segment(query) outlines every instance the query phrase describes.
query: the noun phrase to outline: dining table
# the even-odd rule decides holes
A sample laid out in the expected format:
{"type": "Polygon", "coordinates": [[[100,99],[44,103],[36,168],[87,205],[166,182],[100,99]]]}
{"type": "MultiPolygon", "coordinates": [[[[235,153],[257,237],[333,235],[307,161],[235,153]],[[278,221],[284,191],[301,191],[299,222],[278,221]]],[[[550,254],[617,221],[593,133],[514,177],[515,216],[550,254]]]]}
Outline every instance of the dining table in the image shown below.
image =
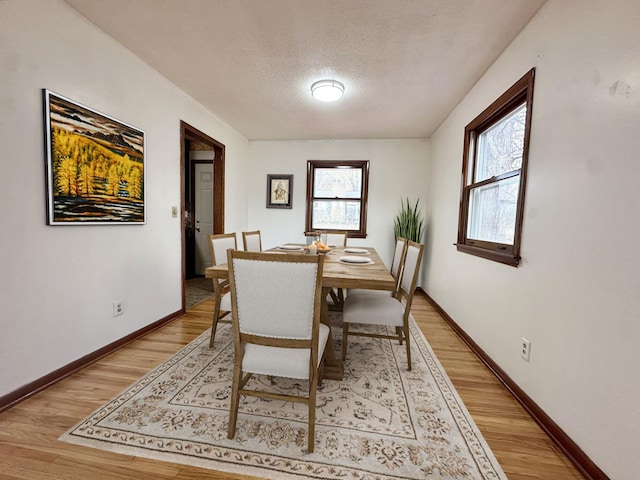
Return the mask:
{"type": "MultiPolygon", "coordinates": [[[[314,253],[325,256],[322,279],[323,299],[320,321],[330,327],[329,306],[330,293],[335,289],[341,289],[345,290],[354,288],[393,291],[396,285],[394,278],[374,248],[370,247],[347,247],[334,247],[325,252],[314,253]]],[[[335,339],[325,349],[325,362],[323,374],[323,378],[335,380],[342,380],[344,371],[342,360],[336,351],[335,339]]],[[[297,255],[309,255],[309,245],[290,243],[266,250],[267,253],[297,255]]],[[[225,263],[205,268],[205,278],[220,279],[228,278],[228,265],[225,263]]]]}

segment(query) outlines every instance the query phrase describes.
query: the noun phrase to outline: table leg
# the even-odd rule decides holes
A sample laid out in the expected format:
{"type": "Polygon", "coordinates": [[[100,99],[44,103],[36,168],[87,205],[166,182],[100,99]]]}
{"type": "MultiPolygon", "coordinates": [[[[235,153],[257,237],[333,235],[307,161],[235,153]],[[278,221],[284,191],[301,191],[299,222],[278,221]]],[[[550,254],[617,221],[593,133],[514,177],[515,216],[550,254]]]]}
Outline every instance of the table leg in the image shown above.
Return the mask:
{"type": "MultiPolygon", "coordinates": [[[[334,340],[332,334],[325,351],[325,361],[323,378],[342,381],[343,377],[343,365],[341,360],[336,356],[334,340]]],[[[329,320],[329,308],[326,299],[331,289],[323,287],[323,298],[320,321],[331,328],[329,320]]]]}
{"type": "Polygon", "coordinates": [[[330,311],[342,311],[344,303],[343,289],[329,289],[329,294],[333,302],[328,307],[330,311]]]}

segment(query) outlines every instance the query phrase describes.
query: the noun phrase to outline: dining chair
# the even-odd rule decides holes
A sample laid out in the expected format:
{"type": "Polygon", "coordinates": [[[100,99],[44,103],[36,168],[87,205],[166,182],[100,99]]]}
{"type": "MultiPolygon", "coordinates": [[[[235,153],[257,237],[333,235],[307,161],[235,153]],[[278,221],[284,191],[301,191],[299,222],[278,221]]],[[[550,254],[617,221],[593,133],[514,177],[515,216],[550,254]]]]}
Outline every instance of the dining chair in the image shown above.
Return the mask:
{"type": "MultiPolygon", "coordinates": [[[[229,293],[229,280],[213,278],[213,283],[215,302],[209,347],[213,348],[218,323],[231,323],[231,320],[226,318],[232,310],[231,305],[231,299],[229,293]]],[[[237,249],[236,233],[217,234],[209,235],[209,243],[210,261],[212,266],[227,263],[227,250],[232,249],[237,249]]]]}
{"type": "Polygon", "coordinates": [[[258,229],[257,231],[242,232],[243,242],[245,252],[246,251],[254,251],[258,252],[262,251],[261,237],[261,233],[258,229]]]}
{"type": "Polygon", "coordinates": [[[390,269],[391,274],[395,280],[396,285],[393,291],[365,289],[349,289],[348,294],[350,296],[362,296],[366,297],[377,296],[390,296],[397,297],[401,277],[402,267],[403,269],[406,253],[407,243],[407,239],[398,236],[396,243],[390,269]]]}
{"type": "Polygon", "coordinates": [[[343,326],[342,355],[343,363],[346,359],[348,336],[358,336],[391,339],[395,339],[406,343],[408,370],[411,370],[411,359],[409,325],[409,319],[411,306],[414,295],[424,249],[424,245],[409,240],[406,249],[406,254],[399,284],[397,296],[386,295],[366,296],[348,295],[345,300],[343,308],[343,326]],[[360,330],[351,330],[352,324],[386,326],[396,327],[394,334],[373,333],[360,330]]]}
{"type": "Polygon", "coordinates": [[[329,232],[320,232],[326,234],[326,244],[331,247],[347,247],[348,231],[331,231],[329,232]]]}
{"type": "Polygon", "coordinates": [[[227,252],[231,290],[234,343],[234,365],[228,436],[229,440],[235,437],[240,395],[253,396],[265,399],[300,402],[308,405],[308,452],[312,453],[314,449],[315,427],[316,393],[321,377],[324,352],[330,333],[329,326],[320,323],[322,292],[321,282],[324,262],[324,257],[320,255],[275,255],[267,253],[231,250],[227,252]],[[274,384],[274,377],[308,380],[308,396],[286,392],[282,385],[271,391],[261,390],[254,385],[247,389],[247,383],[253,375],[264,375],[270,378],[269,384],[274,384]]]}
{"type": "MultiPolygon", "coordinates": [[[[326,235],[326,245],[332,248],[337,247],[346,247],[347,245],[348,231],[341,231],[333,230],[331,231],[321,231],[315,232],[321,236],[326,235]]],[[[344,292],[342,288],[336,288],[329,291],[330,300],[329,304],[332,310],[341,310],[344,302],[344,292]]]]}

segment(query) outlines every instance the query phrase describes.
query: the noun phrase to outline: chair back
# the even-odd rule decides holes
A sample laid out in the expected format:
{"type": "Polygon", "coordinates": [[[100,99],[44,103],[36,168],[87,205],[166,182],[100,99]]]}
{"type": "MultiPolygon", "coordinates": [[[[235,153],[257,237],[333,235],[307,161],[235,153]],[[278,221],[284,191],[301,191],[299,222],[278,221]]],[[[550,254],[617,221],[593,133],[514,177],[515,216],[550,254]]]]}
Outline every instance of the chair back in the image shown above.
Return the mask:
{"type": "Polygon", "coordinates": [[[407,244],[407,239],[399,236],[396,240],[396,244],[392,261],[390,272],[394,278],[396,282],[396,286],[395,290],[394,295],[396,294],[399,287],[402,272],[401,271],[404,264],[406,252],[407,244]]]}
{"type": "Polygon", "coordinates": [[[407,239],[401,237],[397,237],[396,244],[392,261],[390,272],[395,278],[400,278],[399,272],[400,268],[404,261],[404,257],[406,253],[407,239]]]}
{"type": "Polygon", "coordinates": [[[420,266],[424,249],[424,245],[412,241],[408,241],[406,249],[406,253],[404,263],[402,270],[399,293],[398,299],[401,299],[403,295],[406,299],[405,313],[409,311],[415,290],[420,269],[420,266]]]}
{"type": "Polygon", "coordinates": [[[262,252],[261,238],[261,234],[259,230],[258,231],[242,232],[244,250],[247,251],[262,252]]]}
{"type": "Polygon", "coordinates": [[[327,238],[326,244],[330,246],[343,247],[347,245],[348,232],[344,231],[333,231],[331,232],[326,232],[327,238]]]}
{"type": "Polygon", "coordinates": [[[211,266],[227,263],[227,249],[237,249],[237,243],[235,231],[234,233],[219,234],[209,235],[209,247],[211,266]]]}
{"type": "Polygon", "coordinates": [[[290,341],[278,346],[288,346],[294,348],[310,348],[312,338],[318,336],[322,294],[321,284],[324,256],[274,255],[270,253],[246,252],[231,250],[228,253],[229,275],[231,284],[234,324],[234,331],[241,337],[246,336],[266,339],[256,343],[275,345],[278,338],[290,341]],[[306,343],[295,344],[298,339],[306,343]]]}

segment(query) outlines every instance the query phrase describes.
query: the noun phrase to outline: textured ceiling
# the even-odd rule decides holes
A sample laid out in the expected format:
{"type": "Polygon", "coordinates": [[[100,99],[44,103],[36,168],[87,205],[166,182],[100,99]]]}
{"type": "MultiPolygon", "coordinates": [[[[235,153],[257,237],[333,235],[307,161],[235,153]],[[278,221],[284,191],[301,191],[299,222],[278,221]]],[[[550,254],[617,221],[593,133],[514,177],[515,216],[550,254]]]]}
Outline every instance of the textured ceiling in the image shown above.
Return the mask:
{"type": "Polygon", "coordinates": [[[400,138],[429,137],[474,84],[535,14],[545,0],[73,0],[64,0],[71,6],[243,135],[249,139],[400,138]],[[324,78],[334,78],[346,85],[343,100],[330,104],[318,102],[310,96],[310,84],[324,78]]]}

